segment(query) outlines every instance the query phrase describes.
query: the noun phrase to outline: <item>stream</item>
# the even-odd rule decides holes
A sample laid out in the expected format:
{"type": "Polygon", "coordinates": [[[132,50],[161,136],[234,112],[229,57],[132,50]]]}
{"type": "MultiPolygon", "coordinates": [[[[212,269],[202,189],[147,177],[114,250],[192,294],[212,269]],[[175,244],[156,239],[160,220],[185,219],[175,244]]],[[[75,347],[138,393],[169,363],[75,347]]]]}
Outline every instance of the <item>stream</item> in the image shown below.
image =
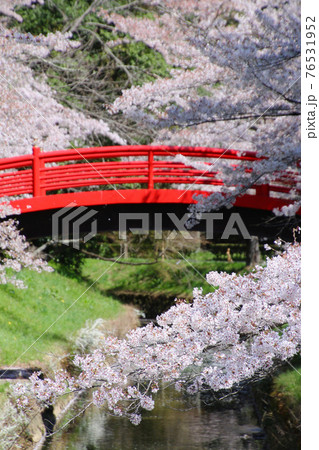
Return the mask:
{"type": "Polygon", "coordinates": [[[94,407],[90,408],[69,427],[54,435],[52,441],[45,444],[43,450],[101,450],[112,449],[116,450],[183,449],[203,449],[236,450],[247,449],[251,450],[267,449],[264,432],[258,427],[254,411],[248,397],[238,405],[231,407],[216,408],[212,405],[205,405],[198,395],[187,398],[178,393],[171,387],[157,394],[155,401],[155,409],[150,412],[144,411],[141,424],[137,426],[132,425],[127,419],[123,418],[110,416],[105,409],[94,407]]]}
{"type": "MultiPolygon", "coordinates": [[[[42,448],[44,450],[140,450],[192,449],[201,450],[207,449],[230,450],[263,450],[268,448],[265,433],[259,428],[252,401],[252,397],[248,392],[244,392],[230,403],[217,404],[211,400],[209,395],[204,397],[199,394],[192,396],[178,393],[172,386],[159,391],[154,397],[156,407],[151,411],[142,410],[142,422],[137,426],[133,425],[125,418],[111,416],[105,408],[90,407],[69,425],[49,438],[42,448]]],[[[68,412],[65,421],[69,420],[83,409],[83,404],[77,404],[76,409],[68,412]]],[[[141,320],[142,327],[152,319],[141,320]]]]}

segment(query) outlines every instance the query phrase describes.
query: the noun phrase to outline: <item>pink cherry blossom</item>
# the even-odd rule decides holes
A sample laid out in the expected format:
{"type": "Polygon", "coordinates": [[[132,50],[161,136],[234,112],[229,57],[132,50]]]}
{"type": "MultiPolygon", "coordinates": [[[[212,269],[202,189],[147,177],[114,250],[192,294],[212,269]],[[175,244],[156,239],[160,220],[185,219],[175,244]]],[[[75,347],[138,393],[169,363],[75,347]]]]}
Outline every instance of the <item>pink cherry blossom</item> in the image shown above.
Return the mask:
{"type": "Polygon", "coordinates": [[[53,403],[61,395],[73,391],[93,389],[93,403],[99,406],[106,404],[111,412],[126,416],[135,424],[139,423],[142,408],[150,411],[154,406],[153,394],[165,383],[175,384],[177,390],[186,389],[190,395],[200,390],[211,389],[217,391],[234,387],[243,381],[262,376],[279,361],[285,361],[300,351],[300,245],[287,245],[283,253],[268,259],[265,267],[258,266],[254,272],[244,275],[210,272],[207,276],[208,283],[217,288],[204,296],[200,288],[194,290],[192,303],[179,302],[157,318],[157,323],[130,331],[123,340],[111,336],[104,339],[100,348],[87,355],[75,357],[74,364],[82,370],[79,376],[74,377],[63,371],[56,372],[54,379],[40,379],[35,373],[30,379],[30,383],[17,386],[16,394],[24,404],[27,398],[35,398],[40,404],[53,403]]]}

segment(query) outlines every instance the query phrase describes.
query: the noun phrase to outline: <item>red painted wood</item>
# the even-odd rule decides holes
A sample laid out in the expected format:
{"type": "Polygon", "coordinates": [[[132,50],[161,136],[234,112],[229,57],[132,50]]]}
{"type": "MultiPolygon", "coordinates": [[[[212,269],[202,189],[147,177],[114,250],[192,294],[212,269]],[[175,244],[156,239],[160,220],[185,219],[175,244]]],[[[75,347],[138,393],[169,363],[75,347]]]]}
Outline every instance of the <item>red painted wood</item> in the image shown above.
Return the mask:
{"type": "Polygon", "coordinates": [[[148,157],[148,189],[154,189],[154,156],[153,151],[150,151],[148,157]]]}
{"type": "MultiPolygon", "coordinates": [[[[62,194],[49,195],[11,201],[11,205],[15,208],[20,209],[21,213],[62,208],[66,206],[88,206],[101,205],[124,204],[157,203],[167,204],[168,203],[176,203],[191,204],[195,202],[192,196],[206,193],[202,191],[194,190],[187,191],[172,189],[141,189],[139,190],[116,190],[81,192],[62,194]]],[[[245,195],[237,199],[235,206],[256,209],[261,209],[271,211],[276,207],[282,207],[288,203],[282,199],[266,198],[253,195],[245,195]]]]}
{"type": "MultiPolygon", "coordinates": [[[[237,161],[253,161],[260,160],[255,152],[247,152],[201,147],[155,146],[134,145],[136,146],[116,146],[72,149],[49,152],[43,152],[37,147],[33,147],[33,154],[9,158],[0,160],[0,197],[10,197],[23,194],[33,194],[31,199],[16,200],[9,202],[16,207],[20,206],[22,212],[59,208],[75,200],[80,206],[121,203],[194,203],[193,196],[196,192],[206,195],[205,191],[169,189],[162,189],[163,184],[174,184],[220,186],[224,184],[218,177],[218,171],[199,170],[172,159],[179,153],[187,157],[206,158],[207,170],[215,159],[226,159],[235,161],[232,165],[236,171],[237,161]],[[57,194],[53,192],[62,189],[96,185],[109,186],[109,190],[85,192],[77,192],[73,194],[57,194]],[[117,191],[117,185],[140,183],[142,188],[117,191]],[[123,156],[138,157],[139,159],[127,161],[120,160],[123,156]],[[115,161],[104,161],[116,157],[115,161]],[[156,160],[159,155],[162,160],[156,160]],[[170,160],[163,160],[163,156],[170,160]],[[148,189],[142,187],[146,184],[148,189]]],[[[237,199],[235,205],[239,206],[269,210],[290,203],[284,198],[272,195],[277,192],[283,197],[293,188],[297,190],[298,172],[291,170],[279,175],[272,185],[253,186],[255,195],[245,195],[237,199]]],[[[246,173],[250,172],[251,168],[247,166],[246,173]]]]}
{"type": "Polygon", "coordinates": [[[39,147],[33,147],[33,166],[32,164],[33,172],[33,196],[36,197],[41,195],[40,174],[40,161],[39,156],[41,151],[39,147]]]}

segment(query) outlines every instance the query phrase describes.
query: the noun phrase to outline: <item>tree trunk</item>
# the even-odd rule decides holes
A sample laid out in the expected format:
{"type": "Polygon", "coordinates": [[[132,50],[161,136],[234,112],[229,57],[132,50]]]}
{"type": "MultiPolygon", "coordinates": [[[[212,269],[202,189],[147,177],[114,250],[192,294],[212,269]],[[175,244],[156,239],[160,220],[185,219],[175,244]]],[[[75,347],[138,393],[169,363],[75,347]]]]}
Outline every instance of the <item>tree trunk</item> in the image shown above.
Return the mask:
{"type": "Polygon", "coordinates": [[[125,241],[121,243],[121,254],[125,253],[123,254],[125,255],[123,255],[126,260],[129,256],[128,247],[128,243],[125,239],[125,241]]]}
{"type": "Polygon", "coordinates": [[[164,238],[161,243],[161,258],[163,262],[165,258],[165,243],[164,238]]]}
{"type": "Polygon", "coordinates": [[[260,263],[261,259],[260,251],[259,246],[259,241],[257,236],[251,236],[251,240],[248,242],[247,251],[247,258],[246,262],[248,266],[255,266],[255,265],[260,263]]]}
{"type": "Polygon", "coordinates": [[[201,232],[199,231],[194,231],[193,233],[193,237],[196,248],[196,250],[194,251],[199,252],[201,249],[201,232]]]}

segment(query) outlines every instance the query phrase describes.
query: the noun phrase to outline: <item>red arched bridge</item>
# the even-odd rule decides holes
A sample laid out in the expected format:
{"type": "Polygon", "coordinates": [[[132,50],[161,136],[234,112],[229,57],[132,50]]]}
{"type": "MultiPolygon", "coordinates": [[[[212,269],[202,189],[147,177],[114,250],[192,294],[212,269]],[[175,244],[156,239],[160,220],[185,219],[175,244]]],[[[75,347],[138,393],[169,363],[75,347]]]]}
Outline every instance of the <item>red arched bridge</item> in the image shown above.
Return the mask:
{"type": "MultiPolygon", "coordinates": [[[[122,229],[119,220],[124,215],[143,217],[147,214],[151,229],[158,229],[156,218],[164,216],[162,229],[172,229],[172,217],[187,217],[188,205],[196,202],[193,194],[209,195],[215,187],[224,185],[218,172],[214,167],[216,160],[228,160],[235,171],[239,164],[247,162],[246,173],[251,172],[250,163],[259,160],[255,152],[243,152],[232,150],[198,147],[148,146],[138,145],[136,146],[116,146],[62,150],[58,151],[43,152],[37,147],[33,147],[33,154],[14,157],[0,160],[0,198],[6,197],[12,206],[22,213],[18,218],[20,228],[28,238],[57,235],[54,230],[56,218],[70,213],[69,218],[77,217],[89,207],[94,206],[94,210],[85,212],[90,216],[97,215],[97,232],[122,229]],[[195,168],[186,161],[182,162],[173,159],[177,154],[201,160],[200,170],[195,168]],[[71,212],[70,207],[83,207],[71,212]]],[[[280,219],[275,219],[272,210],[289,204],[288,194],[296,184],[297,171],[291,170],[278,175],[277,179],[270,184],[252,186],[250,190],[236,200],[233,208],[217,213],[218,223],[211,226],[211,237],[214,229],[214,238],[220,236],[223,240],[223,231],[233,213],[240,213],[241,218],[246,224],[250,234],[272,238],[279,235],[288,241],[292,227],[280,219]],[[283,233],[284,228],[288,234],[283,233]]],[[[90,230],[88,223],[84,223],[85,215],[77,223],[81,222],[81,233],[90,230]]],[[[204,230],[199,225],[197,230],[204,230]]]]}
{"type": "MultiPolygon", "coordinates": [[[[72,149],[46,152],[41,152],[38,147],[33,147],[33,154],[13,157],[0,160],[0,197],[24,196],[28,198],[11,199],[10,204],[24,213],[61,208],[73,203],[78,206],[122,204],[169,203],[194,203],[194,194],[205,194],[204,186],[223,186],[223,181],[219,179],[218,172],[210,170],[210,165],[219,159],[231,161],[235,168],[239,161],[255,161],[259,159],[254,152],[198,147],[135,145],[131,146],[116,146],[72,149]],[[207,164],[207,170],[200,170],[172,159],[178,154],[194,158],[208,158],[212,161],[207,164]],[[92,190],[64,193],[58,191],[82,188],[95,186],[92,190]],[[187,185],[186,190],[176,188],[179,184],[187,185]],[[104,189],[97,190],[97,186],[104,186],[104,189]],[[196,185],[201,185],[201,190],[196,189],[196,185]]],[[[295,173],[292,171],[283,173],[273,184],[252,186],[250,193],[237,198],[234,206],[269,211],[287,205],[289,201],[278,194],[288,194],[295,184],[295,173]]]]}

